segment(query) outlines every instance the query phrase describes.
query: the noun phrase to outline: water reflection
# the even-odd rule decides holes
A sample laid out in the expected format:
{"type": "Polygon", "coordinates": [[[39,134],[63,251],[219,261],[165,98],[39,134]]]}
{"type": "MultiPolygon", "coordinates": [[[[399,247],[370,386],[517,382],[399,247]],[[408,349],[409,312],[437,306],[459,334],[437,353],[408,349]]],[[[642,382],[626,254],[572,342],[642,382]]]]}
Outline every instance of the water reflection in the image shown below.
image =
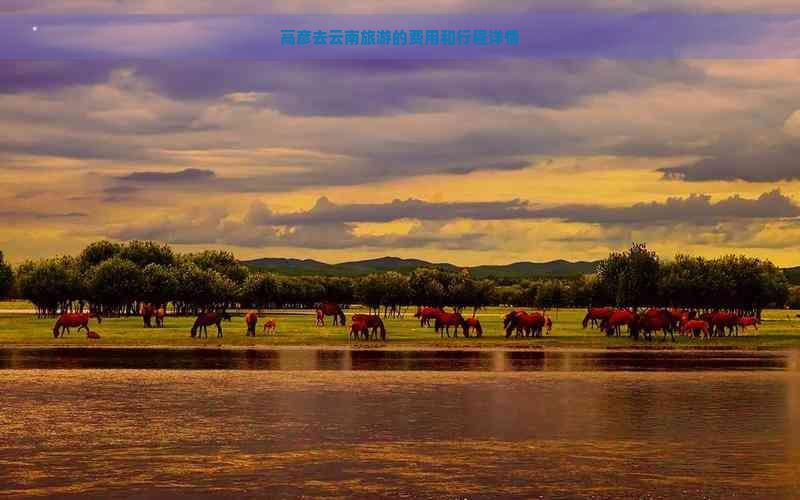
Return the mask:
{"type": "Polygon", "coordinates": [[[291,349],[224,349],[94,348],[18,348],[0,349],[0,369],[60,368],[181,369],[285,370],[491,371],[641,371],[756,370],[798,370],[797,354],[782,353],[722,351],[559,351],[399,350],[291,349]]]}
{"type": "MultiPolygon", "coordinates": [[[[477,372],[344,370],[340,367],[358,364],[358,352],[336,351],[311,356],[313,366],[334,366],[326,371],[222,370],[0,370],[0,490],[4,495],[69,497],[214,498],[232,497],[459,498],[794,498],[800,466],[796,433],[800,374],[780,371],[625,372],[519,371],[494,372],[494,362],[484,366],[485,359],[514,363],[514,356],[471,356],[464,363],[481,367],[477,372]]],[[[539,366],[571,367],[575,360],[552,359],[535,352],[539,366]]],[[[244,351],[235,358],[242,366],[272,362],[244,351]]],[[[392,359],[409,367],[420,361],[391,355],[392,359]]]]}

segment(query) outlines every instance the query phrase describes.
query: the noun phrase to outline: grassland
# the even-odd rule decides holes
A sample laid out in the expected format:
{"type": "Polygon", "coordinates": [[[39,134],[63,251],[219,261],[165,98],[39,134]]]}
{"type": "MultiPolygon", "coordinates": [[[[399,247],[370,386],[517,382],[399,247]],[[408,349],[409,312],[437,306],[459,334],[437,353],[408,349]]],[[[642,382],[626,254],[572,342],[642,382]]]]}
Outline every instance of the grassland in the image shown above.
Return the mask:
{"type": "MultiPolygon", "coordinates": [[[[255,338],[245,336],[245,325],[242,316],[234,316],[231,322],[223,322],[224,337],[219,339],[213,326],[209,328],[209,339],[190,339],[189,332],[194,318],[182,317],[167,317],[164,328],[144,328],[140,317],[105,318],[99,326],[94,319],[90,324],[92,329],[101,334],[101,340],[91,340],[73,330],[69,336],[55,339],[52,334],[53,318],[40,319],[30,314],[8,313],[0,315],[0,346],[183,346],[206,347],[347,346],[358,348],[546,348],[666,348],[773,349],[800,348],[800,321],[796,317],[797,311],[774,310],[766,311],[758,333],[751,330],[737,337],[717,338],[706,340],[678,338],[677,342],[662,342],[660,337],[651,342],[620,337],[609,338],[594,329],[582,329],[580,323],[584,310],[563,310],[550,313],[554,320],[553,335],[532,339],[505,339],[502,330],[502,316],[506,310],[492,307],[477,314],[485,328],[483,338],[442,338],[430,328],[421,328],[418,321],[409,313],[402,319],[385,319],[388,333],[386,342],[348,341],[346,328],[328,325],[324,327],[315,327],[313,315],[307,311],[270,311],[263,314],[260,324],[267,318],[277,319],[279,327],[277,336],[266,336],[261,333],[255,338]]],[[[347,312],[348,316],[358,310],[352,309],[347,312]]]]}

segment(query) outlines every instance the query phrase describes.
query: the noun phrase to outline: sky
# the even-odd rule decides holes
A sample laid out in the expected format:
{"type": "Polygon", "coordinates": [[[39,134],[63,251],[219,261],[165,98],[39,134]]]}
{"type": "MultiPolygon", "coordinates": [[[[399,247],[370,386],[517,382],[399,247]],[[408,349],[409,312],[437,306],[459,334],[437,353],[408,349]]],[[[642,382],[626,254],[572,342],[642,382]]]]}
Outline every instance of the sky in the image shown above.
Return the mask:
{"type": "MultiPolygon", "coordinates": [[[[670,51],[653,46],[631,58],[621,54],[635,39],[602,50],[564,59],[564,49],[595,47],[592,35],[548,37],[557,57],[509,57],[485,59],[281,59],[265,57],[251,34],[255,16],[217,18],[208,14],[456,14],[507,13],[532,16],[555,2],[484,2],[480,0],[358,2],[292,2],[233,1],[224,3],[181,0],[6,0],[0,7],[0,24],[25,30],[0,54],[0,248],[11,261],[73,253],[96,239],[151,239],[170,243],[183,252],[215,247],[232,250],[239,258],[272,257],[312,258],[334,262],[390,255],[469,265],[560,259],[592,260],[642,240],[666,258],[681,252],[707,256],[741,253],[767,258],[780,265],[800,265],[800,165],[800,56],[794,56],[795,18],[753,26],[740,24],[716,38],[708,25],[674,33],[670,51]],[[197,57],[207,47],[225,48],[224,58],[197,57]],[[29,58],[9,57],[9,46],[29,58]],[[130,20],[120,14],[144,14],[130,20]]],[[[791,1],[679,1],[571,0],[559,8],[606,13],[800,14],[791,1]]]]}

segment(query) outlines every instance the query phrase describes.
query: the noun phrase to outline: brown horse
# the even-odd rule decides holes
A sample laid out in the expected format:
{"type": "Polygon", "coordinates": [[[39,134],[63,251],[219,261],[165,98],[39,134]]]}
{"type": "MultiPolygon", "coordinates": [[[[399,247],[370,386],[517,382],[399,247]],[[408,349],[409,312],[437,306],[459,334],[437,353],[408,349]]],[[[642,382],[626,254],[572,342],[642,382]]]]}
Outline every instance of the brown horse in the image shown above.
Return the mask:
{"type": "Polygon", "coordinates": [[[613,308],[604,307],[602,308],[589,308],[586,315],[582,322],[583,329],[587,327],[591,320],[592,327],[598,326],[598,322],[602,323],[608,320],[615,311],[613,308]]]}
{"type": "Polygon", "coordinates": [[[377,332],[380,331],[380,337],[384,342],[386,339],[386,330],[382,320],[378,315],[364,314],[356,314],[352,316],[351,321],[357,323],[363,323],[364,327],[372,329],[371,330],[372,337],[377,337],[377,332]]]}
{"type": "Polygon", "coordinates": [[[140,314],[143,319],[144,327],[148,328],[152,327],[151,320],[156,314],[156,308],[152,304],[148,303],[142,303],[140,307],[140,314]]]}
{"type": "Polygon", "coordinates": [[[251,336],[256,337],[256,327],[258,320],[258,312],[250,310],[245,316],[245,320],[247,327],[246,336],[251,336]]]}
{"type": "Polygon", "coordinates": [[[624,309],[614,311],[614,312],[604,324],[604,326],[607,336],[619,335],[621,326],[626,325],[628,326],[630,335],[635,338],[638,338],[638,325],[637,316],[631,311],[624,309]]]}
{"type": "Polygon", "coordinates": [[[553,325],[552,319],[548,316],[545,317],[546,334],[549,335],[551,334],[553,325]]]}
{"type": "Polygon", "coordinates": [[[538,312],[529,313],[522,311],[514,311],[513,317],[506,316],[510,319],[505,324],[506,338],[510,338],[512,331],[516,331],[516,336],[519,337],[524,330],[526,338],[528,336],[540,337],[546,324],[546,320],[544,315],[538,312]]]}
{"type": "Polygon", "coordinates": [[[271,319],[265,322],[263,326],[263,332],[267,335],[277,335],[277,321],[272,319],[271,319]]]}
{"type": "Polygon", "coordinates": [[[217,338],[223,337],[223,333],[221,323],[223,319],[231,322],[231,317],[227,312],[223,311],[219,312],[214,311],[212,312],[201,312],[196,319],[190,332],[192,338],[201,338],[197,328],[201,328],[205,338],[208,338],[207,327],[211,325],[216,325],[218,333],[217,338]]]}
{"type": "Polygon", "coordinates": [[[156,309],[155,313],[156,327],[160,328],[164,326],[164,320],[166,316],[166,308],[162,306],[162,307],[156,309]]]}
{"type": "Polygon", "coordinates": [[[464,336],[469,338],[470,334],[470,329],[474,329],[475,333],[475,336],[479,338],[482,337],[483,332],[481,324],[479,320],[475,317],[471,317],[464,320],[463,326],[464,330],[464,336]]]}
{"type": "Polygon", "coordinates": [[[316,305],[317,316],[317,324],[324,327],[324,320],[325,316],[333,316],[333,325],[335,326],[339,325],[346,326],[346,318],[340,306],[336,304],[327,302],[324,302],[316,305]]]}
{"type": "Polygon", "coordinates": [[[430,320],[433,319],[435,320],[440,314],[444,313],[443,309],[439,307],[425,307],[417,310],[414,316],[420,319],[420,327],[430,327],[430,320]]]}
{"type": "Polygon", "coordinates": [[[680,330],[682,335],[686,335],[691,331],[695,337],[699,337],[699,334],[702,330],[703,338],[708,339],[710,335],[710,331],[709,322],[702,320],[689,320],[688,316],[680,323],[680,330]]]}
{"type": "Polygon", "coordinates": [[[441,337],[444,338],[445,334],[450,337],[449,329],[452,325],[454,328],[453,338],[457,337],[457,331],[458,327],[462,327],[464,330],[466,335],[467,326],[463,317],[460,313],[453,313],[441,312],[436,318],[434,326],[435,332],[441,332],[441,337]]]}
{"type": "Polygon", "coordinates": [[[95,312],[90,312],[88,313],[65,313],[58,317],[53,329],[53,334],[55,338],[63,336],[64,330],[73,327],[78,327],[78,332],[82,328],[89,332],[88,324],[91,317],[97,318],[98,324],[102,323],[102,318],[95,312]]]}
{"type": "Polygon", "coordinates": [[[649,309],[638,316],[637,329],[643,331],[648,340],[652,340],[652,333],[659,330],[663,331],[663,340],[665,340],[668,332],[671,336],[672,341],[675,341],[672,316],[668,310],[664,309],[649,309]]]}
{"type": "Polygon", "coordinates": [[[365,321],[353,320],[350,329],[348,339],[352,338],[354,340],[358,340],[362,335],[366,341],[369,339],[369,328],[365,321]]]}

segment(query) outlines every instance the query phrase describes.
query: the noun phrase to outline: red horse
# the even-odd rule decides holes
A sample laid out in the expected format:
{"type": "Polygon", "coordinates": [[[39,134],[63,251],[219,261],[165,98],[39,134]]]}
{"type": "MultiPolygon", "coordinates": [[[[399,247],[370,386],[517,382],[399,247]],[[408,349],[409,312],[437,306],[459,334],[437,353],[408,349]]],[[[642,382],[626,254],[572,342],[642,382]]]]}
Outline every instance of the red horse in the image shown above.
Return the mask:
{"type": "Polygon", "coordinates": [[[482,327],[480,321],[476,318],[472,317],[464,320],[464,336],[469,338],[470,334],[470,329],[473,329],[475,332],[475,336],[479,338],[482,337],[483,332],[482,327]]]}
{"type": "Polygon", "coordinates": [[[334,316],[333,325],[335,326],[339,325],[346,326],[346,318],[340,306],[334,303],[324,302],[316,306],[317,316],[317,325],[324,326],[324,320],[325,316],[334,316]]]}
{"type": "Polygon", "coordinates": [[[698,337],[700,332],[704,333],[703,334],[703,338],[708,339],[710,335],[710,331],[709,322],[702,320],[689,320],[687,315],[682,321],[680,325],[680,330],[682,335],[687,335],[689,332],[693,332],[694,336],[698,337]]]}
{"type": "Polygon", "coordinates": [[[418,308],[414,316],[420,319],[420,327],[430,327],[430,319],[437,319],[440,314],[444,313],[444,310],[438,307],[435,308],[431,307],[425,307],[423,308],[418,308]]]}
{"type": "Polygon", "coordinates": [[[466,333],[467,328],[463,316],[459,313],[453,313],[441,312],[436,318],[434,327],[436,332],[441,332],[441,337],[444,338],[445,334],[450,338],[449,329],[452,325],[454,328],[453,338],[457,337],[457,333],[458,327],[462,327],[466,333]]]}
{"type": "Polygon", "coordinates": [[[362,323],[365,328],[372,328],[372,337],[377,337],[377,332],[380,331],[380,337],[384,342],[386,339],[386,330],[382,320],[378,315],[358,314],[354,314],[351,319],[352,322],[357,323],[362,323]]]}
{"type": "Polygon", "coordinates": [[[725,330],[728,329],[730,336],[735,332],[738,336],[739,317],[735,313],[724,311],[717,311],[700,315],[700,319],[706,321],[710,325],[712,335],[721,336],[726,336],[725,330]]]}
{"type": "Polygon", "coordinates": [[[155,316],[156,312],[156,308],[152,304],[148,303],[143,303],[140,307],[140,313],[143,319],[144,327],[148,328],[152,327],[151,320],[155,316]]]}
{"type": "Polygon", "coordinates": [[[638,324],[637,316],[631,311],[624,309],[614,311],[614,312],[605,323],[605,329],[607,336],[619,335],[621,326],[627,325],[631,336],[638,337],[637,322],[638,324]]]}
{"type": "Polygon", "coordinates": [[[762,322],[759,318],[751,316],[747,316],[745,317],[740,317],[738,323],[742,328],[743,333],[748,326],[752,326],[758,332],[758,326],[756,326],[762,322]]]}
{"type": "Polygon", "coordinates": [[[258,320],[258,311],[249,311],[245,316],[245,320],[247,328],[246,336],[251,336],[256,337],[256,327],[258,320]]]}
{"type": "Polygon", "coordinates": [[[589,308],[586,315],[583,320],[582,324],[585,329],[591,320],[592,327],[597,326],[598,322],[602,323],[606,321],[611,317],[615,310],[612,308],[605,307],[601,308],[589,308]]]}
{"type": "Polygon", "coordinates": [[[516,330],[516,336],[519,337],[521,332],[525,331],[525,337],[529,336],[540,337],[546,324],[546,319],[544,315],[538,312],[529,313],[522,311],[513,311],[513,316],[510,314],[505,317],[509,320],[504,322],[506,333],[506,338],[510,337],[512,331],[516,330]]]}
{"type": "Polygon", "coordinates": [[[192,338],[201,338],[197,329],[201,328],[205,338],[208,338],[207,327],[211,325],[216,325],[218,333],[217,338],[223,337],[223,333],[221,323],[223,319],[229,321],[231,320],[231,316],[225,311],[218,312],[214,311],[215,312],[202,312],[196,319],[190,332],[192,338]]]}
{"type": "Polygon", "coordinates": [[[659,330],[663,331],[663,340],[666,340],[667,333],[670,333],[673,342],[675,341],[672,316],[668,310],[664,309],[649,309],[638,316],[638,320],[637,329],[643,331],[648,340],[652,340],[652,333],[659,330]]]}
{"type": "Polygon", "coordinates": [[[63,335],[65,329],[72,327],[78,327],[78,332],[82,328],[89,332],[88,324],[91,317],[97,318],[98,324],[102,323],[102,318],[95,312],[90,312],[88,313],[65,313],[58,317],[53,329],[53,334],[55,338],[63,335]]]}
{"type": "Polygon", "coordinates": [[[164,326],[164,320],[166,316],[166,309],[165,307],[161,307],[157,309],[156,309],[155,313],[156,327],[160,328],[164,326]]]}

